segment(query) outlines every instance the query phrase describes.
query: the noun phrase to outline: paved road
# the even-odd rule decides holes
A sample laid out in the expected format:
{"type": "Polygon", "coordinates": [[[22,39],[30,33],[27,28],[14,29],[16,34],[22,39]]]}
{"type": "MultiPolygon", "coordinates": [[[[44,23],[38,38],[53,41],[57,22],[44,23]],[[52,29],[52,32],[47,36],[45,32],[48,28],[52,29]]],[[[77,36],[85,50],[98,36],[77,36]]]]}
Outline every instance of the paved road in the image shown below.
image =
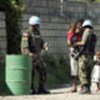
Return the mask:
{"type": "MultiPolygon", "coordinates": [[[[100,93],[96,94],[93,94],[95,93],[89,94],[81,95],[77,93],[70,93],[68,92],[70,88],[63,88],[59,89],[50,90],[51,92],[51,94],[49,95],[35,95],[21,96],[4,96],[0,97],[0,100],[100,100],[100,93]]],[[[92,92],[94,91],[94,88],[92,88],[92,92]]]]}

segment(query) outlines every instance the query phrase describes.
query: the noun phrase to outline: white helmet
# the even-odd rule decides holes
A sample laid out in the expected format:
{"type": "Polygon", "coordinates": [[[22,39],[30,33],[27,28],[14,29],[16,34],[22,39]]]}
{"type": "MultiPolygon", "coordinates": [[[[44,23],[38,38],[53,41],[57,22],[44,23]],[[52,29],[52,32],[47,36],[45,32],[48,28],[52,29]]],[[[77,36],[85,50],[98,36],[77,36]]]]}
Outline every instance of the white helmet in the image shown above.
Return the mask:
{"type": "Polygon", "coordinates": [[[40,18],[37,16],[34,16],[30,17],[29,21],[29,25],[34,25],[39,24],[39,26],[41,21],[40,18]]]}
{"type": "Polygon", "coordinates": [[[89,26],[93,27],[93,25],[91,21],[89,20],[85,20],[82,25],[82,27],[89,26]]]}

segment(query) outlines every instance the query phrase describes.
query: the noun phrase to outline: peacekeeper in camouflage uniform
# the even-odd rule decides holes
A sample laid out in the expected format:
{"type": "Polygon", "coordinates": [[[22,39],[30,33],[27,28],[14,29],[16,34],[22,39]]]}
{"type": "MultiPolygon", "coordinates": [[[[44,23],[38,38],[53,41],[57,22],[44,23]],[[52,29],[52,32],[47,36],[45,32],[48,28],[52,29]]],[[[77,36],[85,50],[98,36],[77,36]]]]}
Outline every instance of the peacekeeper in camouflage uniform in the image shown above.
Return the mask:
{"type": "Polygon", "coordinates": [[[92,60],[95,52],[95,47],[97,39],[95,34],[93,32],[93,26],[91,21],[89,20],[85,20],[82,26],[84,31],[83,32],[82,39],[81,41],[76,43],[77,46],[84,46],[84,50],[83,50],[81,55],[80,55],[78,60],[79,72],[79,77],[81,84],[81,89],[79,93],[82,94],[91,93],[90,87],[91,85],[91,76],[90,78],[91,72],[91,66],[88,65],[94,60],[92,60]]]}
{"type": "Polygon", "coordinates": [[[47,46],[42,39],[40,33],[39,29],[40,23],[40,18],[36,16],[31,16],[33,17],[30,17],[29,21],[29,25],[31,26],[29,30],[25,33],[24,32],[22,37],[21,44],[21,50],[23,54],[27,54],[32,57],[33,62],[32,73],[32,82],[31,86],[32,90],[32,94],[36,93],[35,89],[34,88],[34,84],[33,86],[34,80],[34,73],[35,69],[38,71],[39,75],[39,85],[38,92],[36,92],[40,94],[44,94],[51,93],[45,89],[46,75],[46,69],[43,63],[43,61],[41,57],[41,50],[47,48],[47,46]]]}

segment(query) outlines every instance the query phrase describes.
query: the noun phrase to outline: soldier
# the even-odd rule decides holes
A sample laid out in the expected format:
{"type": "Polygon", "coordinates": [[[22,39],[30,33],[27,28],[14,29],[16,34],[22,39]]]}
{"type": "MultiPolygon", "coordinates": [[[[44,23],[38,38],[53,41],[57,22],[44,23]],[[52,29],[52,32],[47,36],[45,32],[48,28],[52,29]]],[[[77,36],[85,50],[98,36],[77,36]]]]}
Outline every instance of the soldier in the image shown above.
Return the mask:
{"type": "Polygon", "coordinates": [[[42,61],[41,57],[40,53],[41,55],[41,50],[45,48],[47,48],[47,46],[42,39],[40,33],[39,29],[40,25],[40,21],[41,21],[39,17],[35,16],[31,16],[33,17],[30,17],[29,22],[30,28],[25,34],[24,32],[22,37],[21,44],[21,50],[22,54],[27,54],[32,57],[33,64],[32,69],[32,85],[31,83],[32,94],[36,93],[35,92],[35,90],[33,85],[34,81],[33,83],[34,79],[34,73],[35,69],[38,71],[39,75],[39,84],[38,93],[40,94],[44,94],[51,93],[45,89],[46,75],[46,69],[42,61]]]}
{"type": "Polygon", "coordinates": [[[78,59],[79,71],[79,77],[81,84],[82,88],[79,93],[83,94],[90,93],[91,93],[90,87],[91,85],[90,81],[91,81],[90,77],[91,73],[91,67],[89,65],[90,63],[88,62],[91,62],[93,58],[95,52],[94,49],[95,51],[96,40],[97,40],[96,36],[93,32],[93,26],[91,21],[89,20],[85,20],[82,25],[84,31],[83,32],[82,39],[81,41],[76,43],[77,46],[83,46],[84,48],[82,52],[81,50],[81,54],[78,59]]]}

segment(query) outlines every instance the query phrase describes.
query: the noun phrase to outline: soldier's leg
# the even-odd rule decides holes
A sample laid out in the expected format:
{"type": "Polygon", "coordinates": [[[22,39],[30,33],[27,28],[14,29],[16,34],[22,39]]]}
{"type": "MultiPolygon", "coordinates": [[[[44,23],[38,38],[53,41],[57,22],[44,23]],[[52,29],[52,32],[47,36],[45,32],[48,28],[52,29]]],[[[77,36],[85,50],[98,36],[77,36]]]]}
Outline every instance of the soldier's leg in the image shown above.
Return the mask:
{"type": "Polygon", "coordinates": [[[46,79],[46,74],[47,76],[46,72],[46,68],[42,62],[40,62],[38,66],[39,76],[39,87],[45,87],[46,79]]]}
{"type": "Polygon", "coordinates": [[[88,74],[87,69],[87,59],[84,55],[80,57],[79,60],[79,78],[82,85],[87,84],[88,83],[87,76],[87,72],[88,74]]]}
{"type": "Polygon", "coordinates": [[[35,91],[34,86],[34,71],[32,71],[32,76],[31,85],[32,93],[36,92],[35,91]]]}
{"type": "Polygon", "coordinates": [[[38,93],[42,94],[40,93],[47,94],[51,92],[47,91],[45,86],[47,74],[46,73],[46,68],[44,63],[43,62],[39,62],[39,65],[38,63],[37,69],[39,73],[39,84],[38,93]]]}
{"type": "Polygon", "coordinates": [[[34,62],[32,62],[33,64],[32,63],[32,68],[31,81],[31,86],[32,94],[36,93],[35,92],[34,85],[34,81],[35,69],[34,62]]]}
{"type": "Polygon", "coordinates": [[[90,87],[91,85],[91,73],[94,65],[93,60],[94,59],[90,56],[88,57],[89,61],[87,65],[89,67],[87,69],[88,73],[87,77],[89,85],[90,87]]]}
{"type": "Polygon", "coordinates": [[[89,60],[87,56],[83,55],[79,58],[79,78],[81,83],[82,89],[80,91],[81,94],[90,93],[90,87],[88,77],[88,67],[87,69],[88,65],[88,62],[89,60]]]}

